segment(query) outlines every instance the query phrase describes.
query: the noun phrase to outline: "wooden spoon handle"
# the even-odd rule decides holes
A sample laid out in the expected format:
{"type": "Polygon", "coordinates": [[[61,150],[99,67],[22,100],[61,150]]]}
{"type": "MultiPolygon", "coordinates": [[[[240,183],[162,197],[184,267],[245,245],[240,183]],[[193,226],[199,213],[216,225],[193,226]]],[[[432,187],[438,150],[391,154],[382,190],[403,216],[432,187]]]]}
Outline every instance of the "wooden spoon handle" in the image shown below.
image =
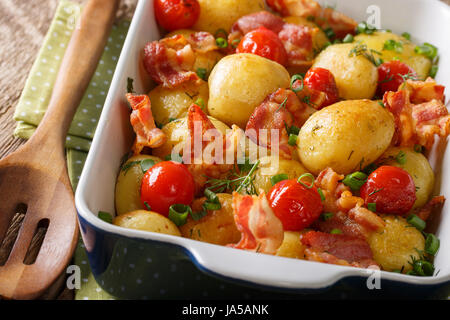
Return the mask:
{"type": "Polygon", "coordinates": [[[57,148],[63,151],[66,135],[76,110],[79,105],[99,62],[107,40],[120,0],[89,0],[83,10],[77,26],[70,41],[60,68],[47,111],[37,130],[28,143],[38,147],[41,154],[45,149],[52,149],[57,148]]]}

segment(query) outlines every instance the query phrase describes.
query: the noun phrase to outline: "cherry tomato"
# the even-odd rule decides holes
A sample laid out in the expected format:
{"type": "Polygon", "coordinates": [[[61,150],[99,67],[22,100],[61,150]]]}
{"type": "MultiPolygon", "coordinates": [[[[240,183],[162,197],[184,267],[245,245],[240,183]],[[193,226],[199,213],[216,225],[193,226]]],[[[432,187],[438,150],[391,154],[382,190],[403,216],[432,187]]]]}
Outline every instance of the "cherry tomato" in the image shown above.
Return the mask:
{"type": "Polygon", "coordinates": [[[310,89],[326,93],[325,103],[321,104],[322,108],[335,103],[339,101],[339,94],[335,79],[333,75],[329,70],[322,68],[317,67],[309,69],[305,75],[304,81],[304,85],[310,89]]]}
{"type": "Polygon", "coordinates": [[[288,59],[286,50],[282,42],[279,38],[277,34],[270,30],[264,27],[259,27],[259,28],[248,33],[243,37],[238,46],[236,52],[239,53],[252,53],[266,58],[277,62],[282,65],[286,65],[288,59]]]}
{"type": "Polygon", "coordinates": [[[378,67],[379,81],[378,79],[377,95],[382,97],[386,91],[397,91],[399,87],[405,80],[401,76],[409,75],[410,77],[417,78],[416,72],[411,68],[405,64],[399,61],[390,61],[382,64],[378,67]]]}
{"type": "Polygon", "coordinates": [[[154,5],[155,15],[158,22],[163,28],[169,31],[180,29],[190,28],[195,24],[199,17],[200,13],[200,6],[197,0],[155,0],[154,5]]]}
{"type": "Polygon", "coordinates": [[[276,216],[279,218],[283,225],[284,230],[291,231],[299,231],[311,225],[320,215],[323,209],[322,201],[317,189],[313,186],[310,190],[296,181],[298,180],[283,180],[272,187],[268,194],[268,201],[276,216]]]}
{"type": "Polygon", "coordinates": [[[372,203],[376,203],[376,212],[390,214],[398,214],[400,215],[408,212],[413,206],[416,199],[416,193],[414,181],[408,172],[400,168],[392,166],[381,166],[370,174],[365,184],[361,187],[360,192],[361,198],[365,200],[365,204],[372,203]]]}
{"type": "Polygon", "coordinates": [[[194,198],[194,188],[195,188],[193,176],[183,164],[171,161],[165,161],[156,164],[147,171],[143,177],[141,184],[141,201],[144,208],[150,206],[151,210],[159,213],[163,215],[168,216],[169,207],[174,204],[181,204],[190,205],[194,198]]]}

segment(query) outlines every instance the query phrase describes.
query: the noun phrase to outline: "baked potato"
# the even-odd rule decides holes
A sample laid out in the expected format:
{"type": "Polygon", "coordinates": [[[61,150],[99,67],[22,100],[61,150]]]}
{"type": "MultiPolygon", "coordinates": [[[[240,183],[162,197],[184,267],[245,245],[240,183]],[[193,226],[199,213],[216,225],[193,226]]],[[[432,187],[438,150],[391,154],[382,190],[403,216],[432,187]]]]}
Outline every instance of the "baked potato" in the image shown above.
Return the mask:
{"type": "Polygon", "coordinates": [[[155,212],[143,210],[137,210],[118,216],[113,220],[113,224],[121,227],[140,230],[166,234],[177,236],[182,236],[177,226],[170,220],[164,216],[155,212]]]}
{"type": "Polygon", "coordinates": [[[198,0],[201,9],[199,18],[192,28],[201,31],[206,31],[215,34],[218,29],[223,29],[229,32],[233,24],[241,17],[248,14],[260,11],[265,9],[265,5],[264,0],[198,0]]]}
{"type": "MultiPolygon", "coordinates": [[[[187,127],[187,117],[178,119],[168,123],[161,130],[166,134],[167,140],[161,147],[156,148],[152,150],[152,154],[162,159],[171,154],[174,147],[178,145],[180,151],[184,144],[184,143],[189,135],[187,127]]],[[[220,121],[209,117],[213,124],[218,130],[224,134],[226,134],[226,131],[230,129],[230,128],[220,121]]]]}
{"type": "Polygon", "coordinates": [[[188,108],[199,99],[203,100],[206,112],[206,106],[208,102],[209,94],[208,84],[204,81],[200,81],[199,83],[193,82],[186,82],[174,88],[167,88],[160,85],[150,91],[149,96],[151,103],[152,112],[156,123],[165,125],[172,120],[186,117],[188,108]]]}
{"type": "Polygon", "coordinates": [[[297,179],[301,175],[307,171],[300,162],[293,160],[288,160],[280,158],[268,156],[260,159],[260,164],[255,172],[253,181],[256,191],[262,189],[267,194],[272,187],[271,178],[275,175],[282,174],[286,174],[288,177],[288,179],[297,179]]]}
{"type": "Polygon", "coordinates": [[[383,31],[379,31],[369,35],[364,33],[357,35],[354,39],[355,43],[360,42],[367,45],[368,49],[372,49],[382,53],[376,57],[382,58],[385,62],[397,59],[414,69],[421,80],[425,80],[431,68],[431,61],[426,56],[415,53],[414,48],[415,50],[416,45],[402,36],[389,32],[383,31]],[[387,40],[393,40],[401,44],[401,49],[397,50],[387,50],[383,48],[387,40]]]}
{"type": "Polygon", "coordinates": [[[365,100],[351,100],[340,102],[325,108],[315,113],[309,118],[301,129],[297,141],[297,150],[302,164],[313,174],[317,174],[325,168],[330,167],[340,174],[347,174],[365,167],[380,157],[390,145],[394,132],[394,118],[392,114],[375,101],[365,100]]]}
{"type": "Polygon", "coordinates": [[[276,256],[280,256],[285,257],[299,259],[304,259],[304,251],[306,247],[301,243],[300,236],[303,232],[284,231],[284,237],[283,241],[281,245],[276,252],[276,256]]]}
{"type": "MultiPolygon", "coordinates": [[[[208,211],[207,215],[196,221],[189,216],[186,224],[180,227],[181,234],[184,237],[214,244],[223,245],[234,243],[236,243],[240,240],[241,235],[236,226],[234,220],[232,205],[232,195],[223,193],[217,195],[222,206],[220,210],[208,211]]],[[[205,202],[206,198],[200,198],[193,201],[192,208],[193,212],[198,212],[202,210],[202,204],[205,202]]]]}
{"type": "Polygon", "coordinates": [[[209,78],[209,87],[210,93],[209,97],[208,110],[210,115],[230,126],[235,124],[244,129],[248,120],[256,107],[260,105],[267,96],[279,88],[287,88],[290,84],[290,76],[286,69],[281,65],[271,60],[252,54],[233,54],[222,59],[214,68],[209,78]]]}
{"type": "Polygon", "coordinates": [[[144,173],[141,167],[141,161],[148,159],[153,161],[155,164],[162,161],[160,158],[154,156],[144,155],[139,155],[132,157],[125,162],[120,171],[117,180],[115,190],[115,199],[116,213],[119,215],[136,210],[143,209],[140,199],[140,191],[141,181],[144,173]]]}
{"type": "Polygon", "coordinates": [[[433,190],[435,178],[434,177],[434,173],[428,161],[424,155],[406,147],[398,148],[400,147],[391,147],[377,160],[377,164],[382,165],[389,165],[402,168],[410,174],[414,181],[416,188],[416,199],[413,208],[421,207],[427,203],[433,190]]]}
{"type": "Polygon", "coordinates": [[[367,240],[372,250],[374,259],[381,266],[383,270],[390,271],[398,271],[402,270],[405,273],[413,268],[409,262],[412,262],[412,256],[416,259],[420,258],[419,252],[423,251],[425,247],[425,240],[421,232],[407,222],[403,217],[387,215],[382,217],[386,224],[381,231],[372,233],[368,236],[367,240]]]}
{"type": "Polygon", "coordinates": [[[358,45],[351,42],[347,44],[339,44],[331,45],[321,52],[316,58],[313,67],[319,67],[327,69],[333,74],[341,98],[346,100],[359,99],[371,99],[375,94],[378,82],[378,74],[377,67],[368,59],[362,54],[352,54],[352,50],[358,45]]]}

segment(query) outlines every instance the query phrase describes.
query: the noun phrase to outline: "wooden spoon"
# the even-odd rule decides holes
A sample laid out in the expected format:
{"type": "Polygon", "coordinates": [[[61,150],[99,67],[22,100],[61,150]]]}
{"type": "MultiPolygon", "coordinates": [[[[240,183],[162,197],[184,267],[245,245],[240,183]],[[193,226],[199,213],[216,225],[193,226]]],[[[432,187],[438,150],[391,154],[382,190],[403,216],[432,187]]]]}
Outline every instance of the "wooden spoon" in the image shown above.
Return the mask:
{"type": "Polygon", "coordinates": [[[37,130],[28,142],[15,152],[0,161],[0,244],[18,207],[26,208],[26,214],[14,245],[6,262],[0,269],[0,296],[10,299],[31,299],[39,297],[59,276],[71,260],[78,238],[78,225],[73,193],[68,176],[64,148],[66,135],[73,117],[100,59],[119,4],[119,0],[89,0],[85,6],[64,57],[47,111],[37,130]],[[48,227],[38,255],[34,262],[25,260],[33,235],[43,227],[48,227]]]}

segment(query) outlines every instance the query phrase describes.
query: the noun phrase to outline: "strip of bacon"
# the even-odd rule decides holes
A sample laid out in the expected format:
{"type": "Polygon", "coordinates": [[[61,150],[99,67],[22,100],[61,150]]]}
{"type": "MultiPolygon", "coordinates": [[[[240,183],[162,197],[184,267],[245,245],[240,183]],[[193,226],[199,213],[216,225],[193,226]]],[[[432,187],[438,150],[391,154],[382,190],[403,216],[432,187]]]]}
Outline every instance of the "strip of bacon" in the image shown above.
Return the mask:
{"type": "Polygon", "coordinates": [[[372,251],[368,243],[363,239],[347,235],[337,234],[332,234],[314,231],[311,231],[301,236],[301,243],[308,247],[305,251],[305,255],[308,260],[316,261],[334,264],[343,265],[366,268],[370,266],[379,266],[373,259],[372,251]]]}
{"type": "Polygon", "coordinates": [[[247,33],[256,29],[262,26],[275,32],[283,43],[288,55],[288,66],[302,68],[305,72],[311,65],[315,54],[313,44],[313,38],[320,29],[293,24],[286,23],[280,18],[266,11],[261,11],[244,16],[237,20],[232,27],[228,40],[230,44],[237,42],[247,33]]]}
{"type": "Polygon", "coordinates": [[[193,69],[197,53],[204,53],[209,51],[218,50],[215,39],[212,35],[206,32],[197,32],[188,37],[181,35],[176,35],[172,37],[162,39],[158,41],[149,42],[144,49],[144,66],[154,81],[161,84],[165,87],[171,88],[187,81],[198,81],[199,78],[193,69]]]}
{"type": "Polygon", "coordinates": [[[288,144],[289,136],[287,129],[294,125],[300,128],[309,117],[315,110],[311,108],[306,104],[301,102],[293,91],[281,88],[268,96],[254,111],[249,120],[246,127],[246,135],[255,143],[262,147],[270,149],[273,146],[278,146],[280,156],[287,159],[291,159],[294,151],[294,147],[288,144]],[[278,130],[278,141],[271,141],[272,137],[270,130],[278,130]],[[262,128],[266,130],[267,135],[263,134],[262,128]]]}
{"type": "Polygon", "coordinates": [[[421,208],[417,208],[414,213],[420,218],[425,221],[427,220],[434,211],[440,208],[444,205],[445,201],[446,200],[444,196],[434,196],[431,200],[422,207],[421,208]]]}
{"type": "Polygon", "coordinates": [[[126,97],[133,111],[130,116],[130,121],[136,135],[136,139],[132,149],[135,155],[139,155],[144,147],[157,148],[164,144],[166,140],[166,136],[155,124],[151,109],[151,103],[149,97],[146,95],[135,95],[128,93],[126,97]]]}
{"type": "Polygon", "coordinates": [[[296,16],[311,19],[319,26],[323,29],[331,28],[336,35],[336,38],[342,39],[348,34],[355,34],[355,30],[357,25],[356,21],[337,11],[332,8],[322,8],[316,1],[310,0],[267,0],[268,5],[275,11],[280,13],[283,16],[296,16]]]}
{"type": "Polygon", "coordinates": [[[226,160],[227,148],[230,143],[226,142],[230,139],[234,139],[234,134],[236,134],[236,129],[232,130],[229,136],[225,136],[218,130],[214,126],[208,117],[199,106],[192,104],[188,110],[187,124],[190,142],[186,144],[183,150],[183,161],[188,169],[193,174],[196,189],[194,194],[198,195],[202,195],[207,181],[212,178],[220,179],[233,169],[235,163],[229,164],[226,160]]]}
{"type": "Polygon", "coordinates": [[[234,191],[233,196],[233,210],[235,222],[238,229],[242,233],[241,240],[236,244],[229,244],[230,247],[274,255],[282,243],[284,238],[284,233],[282,223],[274,214],[267,200],[266,196],[263,191],[259,196],[242,195],[234,191]]]}
{"type": "Polygon", "coordinates": [[[395,117],[395,121],[396,129],[393,140],[393,145],[412,147],[416,144],[420,144],[429,150],[434,143],[435,135],[445,138],[450,134],[450,116],[443,102],[444,101],[443,86],[437,85],[433,79],[429,78],[425,81],[419,81],[407,80],[405,84],[400,86],[398,92],[386,92],[383,99],[385,105],[395,117]]]}
{"type": "Polygon", "coordinates": [[[365,201],[361,198],[353,195],[349,188],[341,182],[344,176],[336,173],[331,168],[327,168],[320,173],[315,181],[315,185],[321,189],[325,198],[324,205],[324,212],[334,214],[324,221],[323,219],[318,219],[313,226],[319,230],[325,232],[330,232],[334,229],[339,229],[346,235],[362,238],[366,238],[371,232],[379,230],[385,225],[384,221],[375,213],[363,207],[365,201]]]}

